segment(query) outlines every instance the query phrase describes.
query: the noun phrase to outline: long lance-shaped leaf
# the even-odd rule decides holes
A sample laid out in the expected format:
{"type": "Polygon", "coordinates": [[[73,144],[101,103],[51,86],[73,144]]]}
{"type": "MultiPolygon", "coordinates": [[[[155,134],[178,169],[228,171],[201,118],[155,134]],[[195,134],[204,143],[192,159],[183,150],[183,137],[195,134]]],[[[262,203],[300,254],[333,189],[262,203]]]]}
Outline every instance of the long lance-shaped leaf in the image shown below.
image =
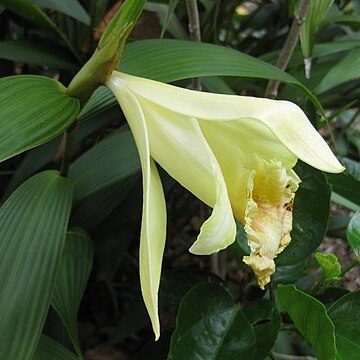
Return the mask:
{"type": "Polygon", "coordinates": [[[0,210],[0,346],[0,359],[17,359],[26,360],[32,358],[39,340],[49,307],[56,276],[62,255],[68,221],[72,200],[72,186],[70,180],[61,177],[57,171],[46,171],[32,177],[17,189],[5,203],[0,210]]]}
{"type": "Polygon", "coordinates": [[[86,232],[79,228],[74,228],[68,232],[59,271],[57,276],[52,301],[52,305],[59,315],[68,331],[69,336],[73,343],[74,347],[80,358],[82,358],[82,354],[80,346],[77,325],[77,315],[80,303],[92,268],[93,258],[93,250],[92,243],[86,232]]]}
{"type": "MultiPolygon", "coordinates": [[[[120,64],[120,70],[125,73],[167,83],[195,77],[220,76],[229,76],[264,79],[275,79],[300,88],[322,112],[322,106],[314,95],[301,83],[295,78],[276,67],[257,58],[245,54],[235,50],[216,45],[182,40],[170,40],[141,40],[126,45],[120,64]]],[[[96,110],[105,109],[117,102],[111,93],[102,90],[94,94],[82,112],[80,117],[85,118],[96,110]],[[104,105],[99,105],[100,98],[104,105]]]]}
{"type": "Polygon", "coordinates": [[[322,111],[321,105],[315,96],[298,80],[280,69],[257,58],[248,55],[242,52],[216,45],[182,40],[170,40],[146,40],[134,42],[126,46],[120,65],[120,71],[133,75],[150,78],[158,81],[169,82],[192,77],[219,76],[233,76],[264,79],[273,79],[281,81],[300,88],[311,101],[322,111]]]}
{"type": "Polygon", "coordinates": [[[42,335],[38,344],[36,351],[32,360],[48,360],[52,359],[61,360],[78,360],[78,357],[65,348],[65,347],[49,337],[44,335],[42,335]]]}
{"type": "Polygon", "coordinates": [[[11,76],[0,79],[0,161],[3,161],[22,152],[42,144],[57,136],[75,120],[80,110],[80,105],[78,100],[67,96],[65,93],[65,87],[55,80],[46,77],[27,75],[22,76],[11,76]]]}

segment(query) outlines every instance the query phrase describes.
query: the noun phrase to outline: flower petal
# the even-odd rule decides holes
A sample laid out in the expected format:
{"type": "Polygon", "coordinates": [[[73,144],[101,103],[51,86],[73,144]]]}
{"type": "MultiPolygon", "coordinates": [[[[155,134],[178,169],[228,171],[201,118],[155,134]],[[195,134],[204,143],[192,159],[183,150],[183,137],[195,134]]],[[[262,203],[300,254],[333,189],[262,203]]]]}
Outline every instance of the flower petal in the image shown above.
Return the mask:
{"type": "Polygon", "coordinates": [[[335,157],[326,143],[313,127],[301,109],[296,105],[290,102],[243,96],[213,94],[188,90],[146,79],[136,77],[117,72],[113,75],[126,81],[126,86],[139,96],[174,112],[199,119],[212,121],[227,120],[237,121],[241,118],[247,124],[254,121],[259,121],[266,125],[286,148],[300,159],[314,167],[321,170],[334,173],[342,172],[344,168],[335,157]]]}
{"type": "Polygon", "coordinates": [[[172,176],[196,196],[213,208],[210,218],[203,224],[197,240],[189,250],[199,255],[211,254],[227,247],[235,240],[236,226],[233,216],[225,182],[218,163],[203,135],[196,119],[188,118],[161,108],[142,99],[141,104],[147,123],[149,133],[151,156],[172,176]]]}
{"type": "Polygon", "coordinates": [[[108,85],[117,98],[127,119],[135,140],[138,150],[141,163],[143,178],[143,214],[141,227],[140,250],[140,278],[142,293],[146,307],[150,317],[156,340],[160,337],[160,327],[158,315],[158,292],[160,280],[162,259],[164,250],[166,234],[166,208],[163,190],[160,178],[154,162],[150,157],[150,151],[148,130],[142,110],[136,98],[122,86],[118,86],[117,81],[109,80],[108,85]]]}

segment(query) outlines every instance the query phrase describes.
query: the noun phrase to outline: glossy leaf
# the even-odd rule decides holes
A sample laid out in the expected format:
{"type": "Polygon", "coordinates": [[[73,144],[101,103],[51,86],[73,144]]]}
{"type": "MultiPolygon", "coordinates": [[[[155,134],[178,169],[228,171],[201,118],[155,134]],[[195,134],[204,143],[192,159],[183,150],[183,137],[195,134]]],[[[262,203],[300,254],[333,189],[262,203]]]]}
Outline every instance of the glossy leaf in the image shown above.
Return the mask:
{"type": "Polygon", "coordinates": [[[328,314],[335,327],[335,331],[337,352],[337,360],[356,360],[359,358],[360,348],[360,291],[350,293],[342,297],[333,304],[328,310],[328,314]]]}
{"type": "Polygon", "coordinates": [[[90,19],[89,15],[79,2],[78,0],[63,0],[59,1],[53,0],[33,0],[33,3],[37,5],[42,8],[46,8],[58,11],[78,20],[86,25],[90,25],[90,19]]]}
{"type": "Polygon", "coordinates": [[[201,358],[209,360],[222,359],[233,360],[247,359],[246,351],[250,349],[255,340],[254,330],[242,311],[236,305],[233,298],[225,288],[218,284],[210,283],[203,283],[192,288],[182,300],[178,313],[176,329],[172,336],[171,347],[168,360],[196,359],[201,358]]]}
{"type": "Polygon", "coordinates": [[[65,348],[64,346],[47,336],[46,335],[42,335],[38,344],[38,346],[34,355],[33,360],[48,360],[52,359],[61,360],[78,360],[78,357],[65,348]]]}
{"type": "Polygon", "coordinates": [[[31,359],[37,346],[50,304],[53,289],[62,254],[72,199],[72,186],[69,180],[62,177],[55,171],[46,171],[32,177],[16,190],[0,209],[0,272],[1,276],[0,281],[0,334],[0,358],[7,359],[31,359]]]}
{"type": "Polygon", "coordinates": [[[314,40],[315,35],[333,0],[323,0],[319,1],[310,1],[310,4],[305,21],[302,25],[300,35],[301,45],[304,57],[306,58],[310,57],[312,52],[314,40]]]}
{"type": "Polygon", "coordinates": [[[317,356],[318,360],[324,360],[335,359],[336,349],[335,344],[334,325],[326,312],[325,306],[320,302],[311,296],[299,290],[293,285],[278,285],[278,298],[280,305],[282,311],[286,311],[289,315],[297,328],[301,333],[309,342],[312,346],[317,356]]]}
{"type": "Polygon", "coordinates": [[[24,151],[42,144],[54,138],[66,129],[76,118],[79,112],[80,106],[78,100],[66,96],[64,86],[52,79],[46,77],[27,75],[5,77],[0,79],[0,161],[3,161],[24,151]]]}
{"type": "Polygon", "coordinates": [[[319,252],[315,252],[315,257],[317,261],[321,267],[324,273],[325,279],[327,281],[335,281],[340,279],[341,270],[341,266],[337,257],[333,254],[324,254],[319,252]]]}
{"type": "Polygon", "coordinates": [[[242,309],[248,321],[253,325],[256,340],[254,345],[248,352],[244,359],[249,360],[255,360],[264,359],[268,354],[272,348],[276,340],[281,323],[281,319],[280,315],[274,306],[269,300],[264,299],[260,299],[249,303],[242,309]]]}
{"type": "Polygon", "coordinates": [[[356,256],[360,258],[360,214],[358,211],[351,219],[348,225],[346,230],[346,234],[347,240],[349,244],[354,251],[356,255],[356,256]]]}
{"type": "Polygon", "coordinates": [[[92,266],[93,260],[93,252],[92,243],[86,232],[79,228],[72,228],[67,234],[64,250],[56,280],[55,286],[51,303],[64,323],[68,331],[69,336],[73,343],[75,349],[79,356],[82,357],[81,347],[80,349],[77,322],[77,315],[81,300],[86,287],[92,266]]]}
{"type": "Polygon", "coordinates": [[[348,55],[338,62],[328,71],[324,77],[315,89],[316,94],[320,94],[337,86],[357,78],[360,71],[360,49],[356,49],[351,51],[348,55]]]}
{"type": "Polygon", "coordinates": [[[291,232],[291,241],[289,245],[278,257],[276,261],[277,265],[292,265],[297,263],[310,255],[320,244],[324,238],[327,227],[330,205],[330,188],[326,181],[324,174],[313,168],[303,163],[298,163],[294,170],[299,176],[301,180],[300,186],[295,196],[293,223],[293,228],[291,232]]]}

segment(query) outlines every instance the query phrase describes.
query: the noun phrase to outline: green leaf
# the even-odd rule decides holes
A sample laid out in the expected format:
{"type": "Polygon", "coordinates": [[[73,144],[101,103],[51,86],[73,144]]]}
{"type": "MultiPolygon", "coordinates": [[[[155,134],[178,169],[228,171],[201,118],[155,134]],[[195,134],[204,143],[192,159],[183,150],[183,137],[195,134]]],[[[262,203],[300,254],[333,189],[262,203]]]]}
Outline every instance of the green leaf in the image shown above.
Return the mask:
{"type": "Polygon", "coordinates": [[[337,354],[337,360],[355,360],[359,359],[360,349],[360,291],[350,293],[342,297],[333,304],[328,310],[328,314],[335,327],[335,331],[337,354]]]}
{"type": "Polygon", "coordinates": [[[278,68],[259,59],[235,50],[221,46],[206,43],[178,40],[171,40],[144,40],[131,43],[126,46],[124,52],[120,65],[120,71],[130,74],[163,82],[171,82],[187,78],[213,76],[229,76],[246,77],[262,79],[275,79],[299,87],[321,110],[321,106],[318,101],[308,89],[295,78],[278,68]],[[216,61],[209,61],[209,59],[216,59],[216,61]]]}
{"type": "Polygon", "coordinates": [[[193,269],[171,269],[163,272],[161,279],[160,289],[159,293],[159,297],[160,307],[170,307],[177,308],[181,301],[188,291],[192,288],[197,284],[204,282],[220,282],[219,278],[214,275],[210,273],[193,269]]]}
{"type": "Polygon", "coordinates": [[[162,27],[162,30],[160,36],[162,39],[166,30],[173,38],[180,39],[186,39],[188,36],[182,24],[175,15],[174,11],[177,4],[178,0],[170,0],[169,5],[157,3],[149,2],[146,4],[144,9],[147,11],[155,12],[159,18],[159,22],[162,27]]]}
{"type": "Polygon", "coordinates": [[[162,29],[160,37],[163,38],[164,35],[167,29],[174,14],[174,12],[178,4],[179,0],[169,0],[169,4],[167,8],[167,13],[165,19],[163,20],[162,29]]]}
{"type": "Polygon", "coordinates": [[[277,294],[281,309],[281,311],[286,311],[289,315],[297,328],[301,333],[309,342],[312,346],[317,356],[318,360],[326,360],[335,359],[336,349],[335,345],[334,326],[326,311],[325,306],[320,302],[311,296],[299,290],[293,285],[279,285],[277,294]]]}
{"type": "Polygon", "coordinates": [[[63,0],[59,1],[55,0],[32,0],[32,2],[42,8],[46,8],[54,10],[65,14],[78,20],[86,25],[90,26],[90,16],[82,6],[77,0],[63,0]]]}
{"type": "Polygon", "coordinates": [[[285,266],[281,266],[277,265],[276,270],[272,278],[273,284],[285,284],[296,283],[300,279],[306,276],[308,271],[308,267],[309,257],[302,259],[298,262],[294,264],[285,266]]]}
{"type": "Polygon", "coordinates": [[[92,243],[86,232],[79,228],[75,228],[68,231],[63,254],[56,280],[55,286],[51,303],[64,323],[68,331],[69,336],[79,357],[82,358],[82,354],[79,341],[77,321],[77,315],[81,300],[92,268],[93,258],[93,252],[92,243]]]}
{"type": "Polygon", "coordinates": [[[36,24],[46,29],[57,36],[61,40],[62,40],[77,59],[79,63],[81,62],[79,56],[77,52],[65,35],[56,25],[46,14],[45,12],[41,10],[38,6],[34,4],[29,0],[0,0],[0,5],[4,6],[11,11],[35,24],[36,24]]]}
{"type": "Polygon", "coordinates": [[[3,161],[24,151],[42,144],[54,138],[66,129],[76,118],[80,109],[79,101],[65,95],[65,87],[55,80],[45,77],[29,75],[5,77],[0,79],[0,161],[3,161]]]}
{"type": "Polygon", "coordinates": [[[310,5],[308,11],[305,21],[301,27],[300,37],[301,45],[304,57],[307,58],[311,56],[314,42],[314,38],[319,26],[323,20],[329,8],[333,2],[333,0],[323,0],[319,1],[310,1],[310,5]]]}
{"type": "MultiPolygon", "coordinates": [[[[309,90],[296,79],[278,68],[258,59],[229,48],[210,44],[179,40],[142,40],[126,44],[120,65],[120,70],[126,73],[167,83],[195,77],[230,76],[269,79],[276,79],[300,87],[321,110],[321,105],[309,90]],[[216,59],[216,62],[209,62],[209,59],[216,59]]],[[[80,117],[85,118],[88,113],[98,112],[108,108],[117,103],[111,92],[100,88],[92,96],[84,108],[80,117]]]]}
{"type": "Polygon", "coordinates": [[[315,89],[315,93],[320,94],[337,86],[347,82],[358,78],[360,70],[360,49],[353,49],[348,55],[338,62],[328,71],[324,77],[315,89]]]}
{"type": "Polygon", "coordinates": [[[330,207],[330,197],[331,193],[330,188],[326,181],[324,174],[308,165],[299,162],[295,169],[301,180],[300,186],[295,196],[294,210],[293,227],[291,234],[291,241],[289,245],[278,257],[276,261],[277,265],[290,265],[295,264],[307,257],[321,244],[326,232],[330,207]]]}
{"type": "Polygon", "coordinates": [[[253,328],[243,313],[236,305],[233,298],[225,288],[218,284],[212,283],[202,283],[191,289],[182,300],[178,313],[176,329],[172,336],[171,347],[168,358],[169,360],[196,359],[203,358],[201,359],[212,360],[218,359],[237,360],[246,359],[246,351],[249,350],[254,343],[255,339],[253,328]]]}
{"type": "Polygon", "coordinates": [[[32,177],[17,189],[4,204],[0,210],[0,319],[0,359],[31,359],[36,349],[50,304],[52,294],[65,240],[66,230],[72,202],[72,186],[69,180],[61,177],[57,171],[46,171],[32,177]]]}
{"type": "Polygon", "coordinates": [[[324,273],[325,279],[325,280],[330,281],[335,281],[340,279],[341,270],[341,266],[337,257],[333,254],[324,254],[319,252],[315,252],[315,257],[317,261],[321,267],[324,273]]]}
{"type": "Polygon", "coordinates": [[[35,5],[29,0],[0,0],[0,4],[4,6],[11,11],[28,20],[36,24],[46,28],[51,31],[54,31],[55,25],[52,21],[39,7],[35,5]]]}
{"type": "Polygon", "coordinates": [[[245,357],[246,360],[255,360],[264,359],[273,347],[279,331],[281,323],[281,319],[280,315],[274,306],[269,300],[264,299],[260,299],[249,303],[242,309],[248,321],[253,325],[256,341],[245,357]]]}
{"type": "MultiPolygon", "coordinates": [[[[86,229],[94,228],[108,216],[124,201],[128,194],[132,192],[135,183],[137,183],[139,176],[135,175],[105,188],[102,188],[77,202],[72,213],[72,224],[83,227],[86,229]]],[[[141,193],[141,187],[138,191],[141,193]]]]}
{"type": "Polygon", "coordinates": [[[360,211],[360,206],[357,204],[340,195],[335,192],[332,192],[331,199],[331,201],[350,210],[355,211],[360,211]]]}
{"type": "Polygon", "coordinates": [[[356,15],[333,15],[331,16],[326,16],[324,20],[323,19],[323,24],[339,23],[340,24],[347,25],[351,27],[352,26],[357,29],[359,28],[360,24],[360,16],[356,15]]]}
{"type": "Polygon", "coordinates": [[[130,130],[123,130],[108,137],[93,147],[76,160],[70,168],[70,177],[74,183],[74,199],[78,201],[100,190],[124,180],[130,176],[136,174],[140,169],[140,164],[137,150],[130,130]]]}
{"type": "Polygon", "coordinates": [[[147,311],[142,297],[140,293],[137,293],[131,302],[126,312],[118,323],[114,332],[108,341],[109,344],[114,344],[121,343],[131,335],[136,333],[140,330],[144,328],[150,323],[147,311]]]}
{"type": "Polygon", "coordinates": [[[72,353],[60,344],[46,335],[42,335],[38,344],[36,351],[32,360],[51,360],[49,359],[56,360],[78,360],[78,357],[72,353]]]}
{"type": "Polygon", "coordinates": [[[2,40],[0,43],[0,58],[23,63],[41,65],[56,69],[69,69],[73,70],[78,69],[79,66],[71,54],[68,54],[68,50],[59,46],[55,47],[46,43],[34,42],[22,40],[2,40]]]}
{"type": "Polygon", "coordinates": [[[330,174],[326,174],[327,181],[331,186],[333,191],[345,198],[358,205],[360,205],[360,182],[355,179],[354,177],[347,173],[335,174],[330,174]]]}
{"type": "Polygon", "coordinates": [[[354,251],[356,255],[356,256],[360,258],[360,212],[357,212],[351,219],[348,225],[346,230],[346,234],[347,240],[349,244],[354,251]]]}

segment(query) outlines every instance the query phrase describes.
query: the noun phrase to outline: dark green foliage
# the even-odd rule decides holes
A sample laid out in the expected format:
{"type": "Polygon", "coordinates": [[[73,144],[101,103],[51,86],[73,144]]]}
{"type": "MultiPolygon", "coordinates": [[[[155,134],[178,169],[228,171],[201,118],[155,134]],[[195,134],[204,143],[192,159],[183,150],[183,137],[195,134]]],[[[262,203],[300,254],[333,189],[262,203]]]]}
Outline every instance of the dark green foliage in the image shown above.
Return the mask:
{"type": "Polygon", "coordinates": [[[250,1],[197,0],[203,42],[189,41],[186,1],[166,0],[127,0],[118,12],[112,8],[121,3],[113,0],[0,0],[0,191],[2,198],[0,213],[0,359],[71,360],[100,356],[104,346],[108,356],[141,360],[265,360],[296,356],[315,356],[320,360],[358,360],[360,351],[360,296],[356,270],[360,260],[360,114],[360,43],[359,39],[360,9],[357,1],[312,1],[308,16],[300,31],[301,37],[284,71],[275,66],[300,0],[250,1]],[[159,168],[165,191],[168,215],[166,248],[159,294],[161,339],[154,343],[149,319],[140,291],[138,253],[142,204],[141,168],[136,146],[117,101],[104,83],[119,59],[118,69],[126,73],[189,88],[192,78],[201,78],[202,91],[264,97],[269,80],[280,80],[278,98],[297,102],[347,168],[342,174],[325,174],[299,161],[294,170],[302,181],[295,197],[291,243],[276,259],[276,271],[265,291],[259,289],[252,271],[241,260],[250,253],[245,228],[239,221],[236,240],[232,246],[212,257],[192,256],[187,251],[211,211],[159,168]],[[307,80],[304,69],[304,56],[309,66],[307,80]],[[114,19],[106,29],[112,14],[114,19]]]}

